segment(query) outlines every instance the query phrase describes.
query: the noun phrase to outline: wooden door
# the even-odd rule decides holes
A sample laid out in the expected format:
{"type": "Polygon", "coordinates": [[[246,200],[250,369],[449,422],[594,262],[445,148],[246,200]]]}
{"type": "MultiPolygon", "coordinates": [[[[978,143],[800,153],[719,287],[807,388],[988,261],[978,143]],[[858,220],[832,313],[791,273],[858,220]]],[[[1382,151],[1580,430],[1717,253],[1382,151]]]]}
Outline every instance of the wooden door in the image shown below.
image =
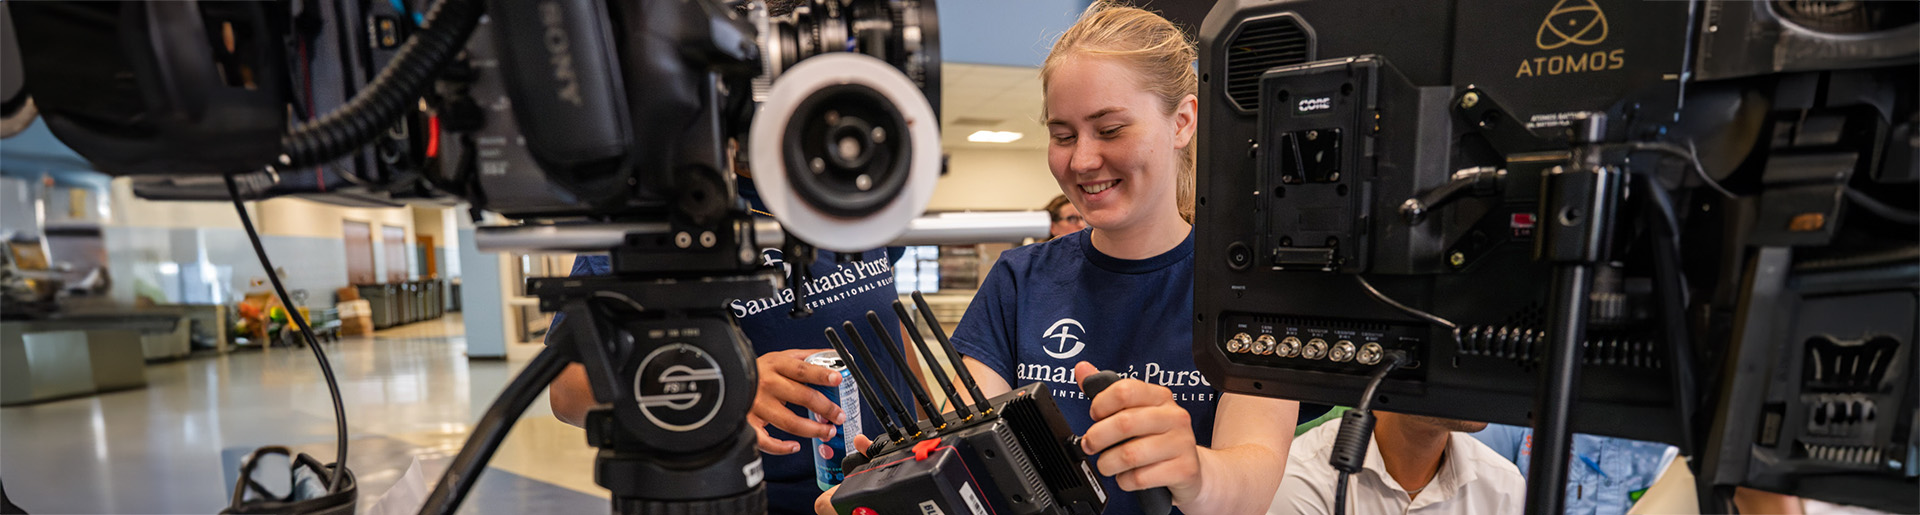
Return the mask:
{"type": "Polygon", "coordinates": [[[343,238],[346,251],[346,262],[349,281],[352,284],[375,284],[380,281],[375,269],[371,227],[367,222],[343,221],[343,238]]]}
{"type": "Polygon", "coordinates": [[[421,235],[417,237],[416,248],[421,260],[421,264],[419,276],[423,279],[437,278],[437,250],[434,237],[430,235],[421,235]]]}
{"type": "Polygon", "coordinates": [[[385,249],[386,263],[385,263],[387,283],[402,283],[408,281],[408,266],[409,260],[405,250],[405,231],[403,227],[388,226],[382,225],[383,245],[385,249]]]}

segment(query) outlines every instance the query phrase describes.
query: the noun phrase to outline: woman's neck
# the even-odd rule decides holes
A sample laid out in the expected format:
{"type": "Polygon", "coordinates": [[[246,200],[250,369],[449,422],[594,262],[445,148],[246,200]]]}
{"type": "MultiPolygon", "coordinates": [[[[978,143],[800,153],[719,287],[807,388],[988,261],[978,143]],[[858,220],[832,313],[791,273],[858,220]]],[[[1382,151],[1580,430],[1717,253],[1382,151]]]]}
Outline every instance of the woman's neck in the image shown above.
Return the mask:
{"type": "Polygon", "coordinates": [[[1154,220],[1131,227],[1109,230],[1096,227],[1091,231],[1090,240],[1096,250],[1113,258],[1133,260],[1144,259],[1165,253],[1180,245],[1191,232],[1192,228],[1176,211],[1169,211],[1167,218],[1154,220]]]}

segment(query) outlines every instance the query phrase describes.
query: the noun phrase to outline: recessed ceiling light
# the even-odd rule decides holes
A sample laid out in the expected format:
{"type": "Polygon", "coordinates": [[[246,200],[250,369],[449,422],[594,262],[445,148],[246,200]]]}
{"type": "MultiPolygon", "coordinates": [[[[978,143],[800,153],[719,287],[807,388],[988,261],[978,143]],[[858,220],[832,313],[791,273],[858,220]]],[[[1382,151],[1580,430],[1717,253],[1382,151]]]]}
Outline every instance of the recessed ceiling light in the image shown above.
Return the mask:
{"type": "Polygon", "coordinates": [[[993,131],[981,130],[970,134],[967,139],[971,142],[1004,143],[1010,143],[1020,139],[1024,136],[1021,132],[999,131],[993,131]]]}

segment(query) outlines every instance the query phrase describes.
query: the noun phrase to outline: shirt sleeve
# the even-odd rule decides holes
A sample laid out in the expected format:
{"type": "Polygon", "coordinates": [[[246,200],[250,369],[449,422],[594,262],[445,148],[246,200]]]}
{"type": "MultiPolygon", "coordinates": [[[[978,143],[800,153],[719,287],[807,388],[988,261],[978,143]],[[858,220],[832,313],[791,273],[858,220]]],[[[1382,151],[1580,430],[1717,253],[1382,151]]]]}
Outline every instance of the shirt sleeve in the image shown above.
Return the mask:
{"type": "Polygon", "coordinates": [[[970,304],[950,339],[956,351],[980,362],[998,373],[1009,385],[1018,386],[1013,372],[1018,360],[1014,345],[1016,341],[1012,335],[1017,320],[1015,314],[1019,293],[1012,268],[1004,258],[995,264],[970,304]]]}
{"type": "Polygon", "coordinates": [[[1486,428],[1470,435],[1480,441],[1510,462],[1518,463],[1518,456],[1524,441],[1525,428],[1500,424],[1489,424],[1486,428]]]}

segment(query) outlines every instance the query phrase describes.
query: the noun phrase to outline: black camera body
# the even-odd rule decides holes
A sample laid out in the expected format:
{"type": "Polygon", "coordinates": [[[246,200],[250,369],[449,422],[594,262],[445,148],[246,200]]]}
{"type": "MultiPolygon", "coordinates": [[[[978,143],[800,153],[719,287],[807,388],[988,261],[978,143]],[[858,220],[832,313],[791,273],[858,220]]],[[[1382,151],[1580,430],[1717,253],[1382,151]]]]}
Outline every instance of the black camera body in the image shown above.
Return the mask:
{"type": "Polygon", "coordinates": [[[920,513],[929,501],[944,513],[1058,514],[1092,515],[1104,509],[1107,496],[1084,455],[1080,454],[1074,435],[1052,399],[1052,391],[1044,384],[1032,383],[988,400],[989,411],[964,418],[952,412],[946,413],[936,430],[916,439],[874,442],[863,465],[849,468],[846,479],[833,498],[834,509],[842,514],[861,513],[860,507],[879,513],[920,513]]]}

